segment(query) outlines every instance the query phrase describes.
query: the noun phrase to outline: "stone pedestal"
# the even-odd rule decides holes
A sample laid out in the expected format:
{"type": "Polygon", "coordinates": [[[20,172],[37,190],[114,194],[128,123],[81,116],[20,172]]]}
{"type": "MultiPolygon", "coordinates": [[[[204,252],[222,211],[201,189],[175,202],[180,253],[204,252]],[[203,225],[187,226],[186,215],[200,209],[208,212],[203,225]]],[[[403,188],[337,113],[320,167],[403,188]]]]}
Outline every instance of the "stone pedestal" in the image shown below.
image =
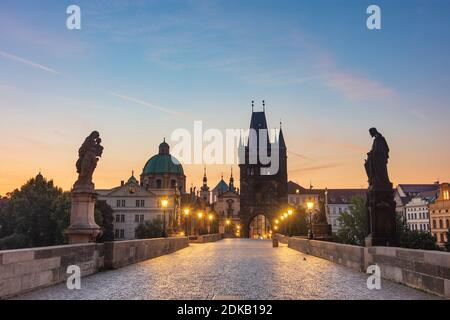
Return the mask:
{"type": "Polygon", "coordinates": [[[390,187],[380,188],[369,188],[367,195],[368,223],[369,234],[365,242],[366,246],[396,246],[396,214],[395,212],[396,204],[394,200],[394,192],[391,185],[390,187]]]}
{"type": "Polygon", "coordinates": [[[331,237],[331,229],[330,231],[331,226],[325,223],[313,223],[312,226],[313,235],[314,239],[330,239],[331,237]]]}
{"type": "Polygon", "coordinates": [[[86,187],[74,187],[71,194],[71,210],[70,225],[66,232],[68,236],[70,244],[84,243],[95,242],[96,238],[101,234],[101,228],[95,223],[94,214],[94,208],[96,196],[93,185],[86,187]]]}

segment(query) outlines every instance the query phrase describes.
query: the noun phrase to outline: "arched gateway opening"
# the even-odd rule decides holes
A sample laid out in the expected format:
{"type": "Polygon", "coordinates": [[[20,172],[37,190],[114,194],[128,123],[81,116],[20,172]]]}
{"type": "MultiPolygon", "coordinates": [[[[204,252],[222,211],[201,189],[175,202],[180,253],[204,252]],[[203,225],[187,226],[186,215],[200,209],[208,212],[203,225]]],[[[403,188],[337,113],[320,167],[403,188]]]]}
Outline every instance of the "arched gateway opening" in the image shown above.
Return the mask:
{"type": "Polygon", "coordinates": [[[268,239],[272,237],[272,233],[270,221],[265,215],[261,214],[259,214],[252,218],[249,223],[248,228],[248,232],[249,238],[254,239],[268,239]]]}

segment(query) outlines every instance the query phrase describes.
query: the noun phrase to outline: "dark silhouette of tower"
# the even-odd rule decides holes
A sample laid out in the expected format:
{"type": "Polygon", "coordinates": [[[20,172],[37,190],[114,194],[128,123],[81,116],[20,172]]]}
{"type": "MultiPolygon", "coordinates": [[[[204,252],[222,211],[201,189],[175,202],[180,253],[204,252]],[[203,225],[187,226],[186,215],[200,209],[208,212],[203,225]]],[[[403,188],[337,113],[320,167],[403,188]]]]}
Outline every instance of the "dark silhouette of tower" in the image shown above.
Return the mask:
{"type": "Polygon", "coordinates": [[[259,215],[263,215],[272,223],[277,216],[285,210],[288,202],[287,177],[287,150],[281,126],[274,143],[270,143],[269,138],[269,134],[265,112],[265,105],[263,101],[263,111],[254,111],[252,101],[252,112],[250,126],[250,136],[245,146],[241,138],[239,143],[240,171],[240,217],[243,224],[244,235],[248,236],[249,230],[249,226],[254,217],[259,215]],[[261,153],[270,157],[278,153],[278,169],[275,173],[271,168],[271,162],[267,163],[267,159],[260,157],[261,153]],[[251,139],[252,129],[256,134],[256,138],[251,139]]]}

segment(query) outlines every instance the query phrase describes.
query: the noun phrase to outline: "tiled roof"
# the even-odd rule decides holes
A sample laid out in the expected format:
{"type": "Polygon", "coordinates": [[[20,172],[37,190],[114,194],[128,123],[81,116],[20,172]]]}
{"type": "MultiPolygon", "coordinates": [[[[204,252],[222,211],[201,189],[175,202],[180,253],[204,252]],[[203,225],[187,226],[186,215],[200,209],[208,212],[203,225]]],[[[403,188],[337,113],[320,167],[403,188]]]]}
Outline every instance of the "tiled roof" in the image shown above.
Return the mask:
{"type": "Polygon", "coordinates": [[[347,204],[351,203],[351,199],[356,196],[366,197],[367,189],[328,189],[328,204],[347,204]]]}
{"type": "Polygon", "coordinates": [[[288,194],[297,194],[297,190],[299,190],[299,194],[317,194],[322,193],[325,191],[321,189],[307,189],[292,181],[289,181],[288,184],[288,194]]]}
{"type": "Polygon", "coordinates": [[[399,186],[405,194],[417,194],[419,193],[438,190],[439,186],[438,184],[399,184],[399,186]]]}

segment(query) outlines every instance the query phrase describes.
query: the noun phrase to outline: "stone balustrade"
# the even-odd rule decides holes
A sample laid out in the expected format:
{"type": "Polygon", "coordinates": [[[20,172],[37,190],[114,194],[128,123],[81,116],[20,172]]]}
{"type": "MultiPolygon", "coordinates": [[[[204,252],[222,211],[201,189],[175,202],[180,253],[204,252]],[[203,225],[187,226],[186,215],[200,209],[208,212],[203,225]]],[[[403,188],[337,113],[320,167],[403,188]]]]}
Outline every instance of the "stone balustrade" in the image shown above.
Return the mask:
{"type": "Polygon", "coordinates": [[[36,248],[0,251],[0,299],[55,284],[61,282],[66,281],[70,274],[67,274],[67,267],[71,265],[76,265],[80,267],[81,275],[84,276],[96,273],[104,267],[104,245],[93,243],[91,244],[81,244],[36,248]]]}
{"type": "Polygon", "coordinates": [[[189,236],[189,243],[202,243],[213,242],[218,241],[223,239],[223,235],[219,233],[215,234],[211,234],[194,236],[189,236]]]}
{"type": "Polygon", "coordinates": [[[165,238],[110,242],[101,244],[91,243],[35,248],[0,251],[0,299],[13,296],[66,281],[70,275],[67,271],[68,266],[73,265],[80,267],[81,276],[86,276],[105,269],[114,269],[177,251],[188,246],[188,240],[186,236],[176,238],[165,238]]]}
{"type": "Polygon", "coordinates": [[[304,253],[322,258],[365,272],[369,266],[375,264],[380,267],[381,277],[438,295],[450,298],[450,253],[446,252],[410,249],[391,247],[364,247],[348,245],[330,242],[319,241],[293,237],[289,238],[288,245],[291,248],[304,253]]]}
{"type": "Polygon", "coordinates": [[[162,238],[146,239],[111,242],[105,242],[105,267],[109,269],[114,269],[122,267],[167,254],[175,252],[188,246],[188,241],[187,237],[175,237],[171,238],[162,238]]]}

